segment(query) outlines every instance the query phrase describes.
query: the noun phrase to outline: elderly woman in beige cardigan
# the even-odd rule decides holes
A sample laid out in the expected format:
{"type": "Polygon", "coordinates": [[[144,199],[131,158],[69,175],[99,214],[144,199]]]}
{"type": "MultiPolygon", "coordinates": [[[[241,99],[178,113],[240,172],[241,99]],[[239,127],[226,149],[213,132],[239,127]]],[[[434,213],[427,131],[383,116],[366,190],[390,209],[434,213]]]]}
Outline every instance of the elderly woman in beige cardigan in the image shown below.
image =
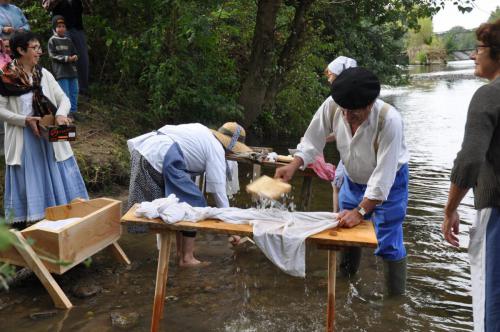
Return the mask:
{"type": "Polygon", "coordinates": [[[4,205],[6,218],[9,222],[33,222],[45,217],[45,208],[56,205],[66,204],[75,198],[80,197],[88,199],[88,195],[69,142],[49,142],[40,135],[39,121],[45,115],[55,115],[55,122],[60,125],[69,124],[67,116],[70,108],[70,102],[50,72],[38,65],[39,58],[42,52],[39,41],[33,33],[23,31],[15,33],[10,42],[14,60],[5,67],[0,77],[0,120],[5,121],[5,159],[6,163],[4,205]]]}

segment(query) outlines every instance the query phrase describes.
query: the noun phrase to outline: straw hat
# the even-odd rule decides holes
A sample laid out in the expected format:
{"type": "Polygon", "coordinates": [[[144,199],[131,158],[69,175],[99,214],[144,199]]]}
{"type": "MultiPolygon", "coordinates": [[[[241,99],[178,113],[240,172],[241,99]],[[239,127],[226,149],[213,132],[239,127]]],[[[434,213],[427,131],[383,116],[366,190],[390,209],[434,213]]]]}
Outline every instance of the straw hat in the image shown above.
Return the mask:
{"type": "Polygon", "coordinates": [[[216,131],[212,129],[212,132],[215,136],[222,144],[225,148],[225,149],[234,153],[250,152],[254,151],[243,143],[246,138],[246,132],[242,126],[235,122],[227,122],[216,131]]]}

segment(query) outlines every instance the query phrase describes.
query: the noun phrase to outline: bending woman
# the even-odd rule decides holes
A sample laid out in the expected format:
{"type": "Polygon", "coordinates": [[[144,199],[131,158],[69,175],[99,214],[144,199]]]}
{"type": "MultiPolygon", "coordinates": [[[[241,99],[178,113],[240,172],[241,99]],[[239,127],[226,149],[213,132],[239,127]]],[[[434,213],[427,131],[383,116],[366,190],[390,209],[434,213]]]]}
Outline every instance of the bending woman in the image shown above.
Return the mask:
{"type": "Polygon", "coordinates": [[[65,204],[78,197],[88,199],[88,194],[70,145],[68,141],[51,143],[41,137],[38,122],[42,116],[54,113],[57,125],[70,124],[67,115],[70,109],[70,102],[50,72],[38,65],[42,49],[36,36],[30,31],[15,32],[10,41],[11,49],[14,60],[4,67],[0,77],[0,120],[5,121],[5,158],[6,164],[4,201],[5,215],[8,222],[30,222],[42,219],[45,215],[45,208],[56,205],[65,204]]]}

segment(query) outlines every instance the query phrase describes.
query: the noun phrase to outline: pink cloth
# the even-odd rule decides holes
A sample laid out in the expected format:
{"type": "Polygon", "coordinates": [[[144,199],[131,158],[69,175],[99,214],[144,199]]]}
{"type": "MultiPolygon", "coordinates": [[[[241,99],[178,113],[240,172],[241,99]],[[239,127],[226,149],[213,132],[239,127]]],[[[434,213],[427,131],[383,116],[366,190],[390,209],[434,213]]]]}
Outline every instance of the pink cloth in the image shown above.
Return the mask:
{"type": "Polygon", "coordinates": [[[2,53],[0,53],[0,68],[2,68],[8,63],[12,60],[11,59],[9,55],[2,53]]]}
{"type": "Polygon", "coordinates": [[[0,39],[0,68],[2,68],[8,63],[11,61],[11,57],[6,53],[5,46],[3,40],[0,39]]]}
{"type": "Polygon", "coordinates": [[[310,168],[314,170],[314,171],[321,179],[329,181],[333,181],[335,177],[335,166],[331,164],[326,162],[323,155],[319,155],[321,156],[317,156],[314,162],[308,165],[308,168],[310,168]]]}

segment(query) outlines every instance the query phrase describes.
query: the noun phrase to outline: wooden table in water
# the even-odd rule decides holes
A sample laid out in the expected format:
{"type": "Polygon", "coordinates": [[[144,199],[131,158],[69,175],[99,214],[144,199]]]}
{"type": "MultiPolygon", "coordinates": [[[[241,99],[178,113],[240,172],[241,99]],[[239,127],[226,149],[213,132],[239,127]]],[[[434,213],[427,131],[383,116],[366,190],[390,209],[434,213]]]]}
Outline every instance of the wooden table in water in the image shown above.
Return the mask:
{"type": "MultiPolygon", "coordinates": [[[[252,177],[252,181],[260,177],[262,167],[274,169],[287,165],[290,162],[275,161],[277,162],[262,161],[254,159],[231,154],[227,154],[226,157],[227,160],[231,160],[240,163],[252,164],[253,168],[252,177]]],[[[303,170],[298,170],[295,175],[300,175],[303,177],[303,181],[301,189],[301,203],[300,210],[305,211],[309,211],[310,207],[311,200],[312,186],[312,178],[317,176],[315,172],[310,168],[306,168],[303,170]]],[[[257,151],[263,148],[253,147],[257,151]]]]}
{"type": "MultiPolygon", "coordinates": [[[[182,221],[175,224],[168,224],[159,219],[148,219],[136,217],[133,212],[137,209],[137,205],[129,210],[121,219],[123,224],[147,226],[149,230],[160,234],[160,243],[154,300],[151,327],[152,332],[159,332],[160,322],[163,317],[163,313],[168,273],[168,269],[171,247],[176,231],[187,230],[195,230],[199,232],[209,232],[221,234],[232,234],[244,236],[253,236],[252,225],[238,225],[226,223],[219,220],[205,220],[195,223],[182,221]]],[[[307,242],[316,244],[319,249],[328,250],[328,287],[326,332],[334,331],[335,295],[336,251],[350,247],[377,247],[377,242],[372,222],[365,221],[351,229],[344,228],[324,231],[307,238],[307,242]]]]}

